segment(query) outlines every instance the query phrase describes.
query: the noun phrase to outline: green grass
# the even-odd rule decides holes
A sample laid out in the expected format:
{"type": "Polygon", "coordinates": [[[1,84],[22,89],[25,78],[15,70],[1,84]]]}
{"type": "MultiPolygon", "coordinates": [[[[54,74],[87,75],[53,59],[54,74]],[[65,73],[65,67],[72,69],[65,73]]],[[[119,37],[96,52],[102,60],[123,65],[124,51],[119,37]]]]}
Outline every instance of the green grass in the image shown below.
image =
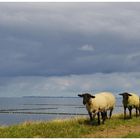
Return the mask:
{"type": "MultiPolygon", "coordinates": [[[[140,124],[140,117],[131,119],[124,120],[122,115],[115,115],[117,116],[113,116],[112,119],[108,120],[106,120],[105,124],[101,124],[99,127],[97,124],[97,120],[91,123],[88,118],[79,117],[70,119],[62,120],[45,121],[39,122],[34,122],[28,121],[30,122],[25,122],[21,124],[10,126],[1,126],[0,129],[0,137],[3,138],[39,138],[37,137],[44,138],[76,138],[89,137],[93,137],[93,134],[99,134],[94,137],[108,137],[105,135],[101,135],[102,133],[103,132],[107,130],[109,134],[110,129],[115,131],[121,126],[131,126],[135,126],[139,124],[140,124]]],[[[125,134],[127,135],[122,137],[138,137],[140,136],[140,132],[139,134],[125,134]]],[[[117,136],[120,137],[122,136],[117,136]]]]}
{"type": "Polygon", "coordinates": [[[127,135],[122,138],[140,138],[140,133],[131,133],[127,135]]]}

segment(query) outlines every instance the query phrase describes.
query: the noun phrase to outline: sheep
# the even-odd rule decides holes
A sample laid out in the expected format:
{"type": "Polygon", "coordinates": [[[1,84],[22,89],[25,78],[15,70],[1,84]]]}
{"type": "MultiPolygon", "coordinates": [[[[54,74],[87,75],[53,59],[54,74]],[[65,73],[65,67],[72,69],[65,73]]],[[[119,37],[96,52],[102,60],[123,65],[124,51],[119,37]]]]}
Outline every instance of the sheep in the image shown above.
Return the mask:
{"type": "Polygon", "coordinates": [[[92,113],[94,113],[94,117],[97,113],[98,117],[98,124],[100,124],[100,112],[101,114],[103,122],[102,120],[103,125],[104,124],[105,118],[105,112],[107,109],[107,105],[108,107],[107,101],[105,97],[103,95],[99,94],[94,95],[94,96],[88,93],[84,93],[86,94],[78,94],[79,97],[83,97],[83,104],[86,105],[86,108],[90,117],[91,122],[93,119],[92,113]]]}
{"type": "MultiPolygon", "coordinates": [[[[101,92],[100,94],[104,96],[106,98],[108,106],[107,105],[107,110],[110,110],[109,119],[111,118],[113,109],[114,109],[116,102],[115,96],[110,92],[101,92]]],[[[106,119],[107,117],[107,111],[106,113],[106,119]]]]}
{"type": "Polygon", "coordinates": [[[135,108],[136,110],[136,118],[138,115],[138,109],[140,111],[139,107],[140,109],[140,101],[139,96],[134,93],[129,93],[125,92],[123,93],[118,94],[122,96],[123,96],[123,100],[122,101],[124,109],[124,120],[126,117],[126,108],[128,108],[129,112],[129,117],[132,118],[132,109],[135,108]]]}

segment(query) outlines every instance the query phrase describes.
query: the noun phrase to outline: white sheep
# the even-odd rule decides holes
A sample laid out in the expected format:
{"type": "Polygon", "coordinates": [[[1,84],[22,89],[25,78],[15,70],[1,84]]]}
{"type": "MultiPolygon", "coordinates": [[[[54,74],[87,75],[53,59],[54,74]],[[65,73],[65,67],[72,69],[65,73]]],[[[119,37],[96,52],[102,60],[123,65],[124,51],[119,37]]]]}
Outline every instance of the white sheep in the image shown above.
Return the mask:
{"type": "Polygon", "coordinates": [[[128,108],[129,112],[130,119],[132,116],[132,109],[135,108],[136,110],[136,118],[138,115],[138,111],[140,107],[140,103],[139,96],[138,95],[134,93],[129,93],[125,92],[118,95],[122,95],[123,97],[122,104],[123,102],[124,110],[124,120],[126,117],[126,108],[128,108]]]}
{"type": "Polygon", "coordinates": [[[107,109],[108,106],[107,101],[105,97],[103,95],[99,94],[94,95],[94,96],[88,93],[84,93],[86,94],[77,95],[80,97],[83,97],[83,104],[86,105],[86,108],[89,114],[90,118],[91,121],[93,118],[92,113],[94,113],[94,117],[97,113],[98,117],[98,124],[100,124],[100,113],[101,113],[103,121],[104,124],[105,118],[105,113],[107,109]]]}
{"type": "MultiPolygon", "coordinates": [[[[112,112],[114,108],[116,103],[116,99],[115,99],[115,96],[111,92],[101,92],[100,94],[103,95],[106,99],[107,100],[107,110],[110,110],[109,119],[111,118],[112,115],[112,112]]],[[[106,117],[107,117],[107,114],[106,114],[106,117]]],[[[106,112],[107,113],[107,112],[106,112]]]]}

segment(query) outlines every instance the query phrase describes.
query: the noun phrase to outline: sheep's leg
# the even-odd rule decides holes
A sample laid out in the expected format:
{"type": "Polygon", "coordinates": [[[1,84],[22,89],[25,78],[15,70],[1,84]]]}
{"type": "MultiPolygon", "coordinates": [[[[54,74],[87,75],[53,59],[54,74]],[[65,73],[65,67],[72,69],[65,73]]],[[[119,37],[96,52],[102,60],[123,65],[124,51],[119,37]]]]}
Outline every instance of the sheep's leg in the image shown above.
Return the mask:
{"type": "Polygon", "coordinates": [[[103,125],[106,118],[106,110],[105,112],[101,112],[101,114],[103,122],[102,121],[103,125]]]}
{"type": "Polygon", "coordinates": [[[106,119],[108,119],[107,115],[107,111],[104,112],[105,118],[106,119]]]}
{"type": "Polygon", "coordinates": [[[126,107],[124,107],[124,120],[126,117],[126,107]]]}
{"type": "Polygon", "coordinates": [[[139,112],[139,117],[140,115],[140,108],[138,108],[139,112]]]}
{"type": "Polygon", "coordinates": [[[91,111],[90,113],[89,111],[88,113],[90,117],[90,121],[92,121],[93,120],[92,115],[91,111]]]}
{"type": "Polygon", "coordinates": [[[129,115],[131,119],[132,117],[132,107],[127,108],[129,109],[129,115]]]}
{"type": "Polygon", "coordinates": [[[100,125],[100,112],[97,113],[98,117],[98,125],[100,125]]]}
{"type": "Polygon", "coordinates": [[[138,108],[136,106],[136,118],[138,115],[138,108]]]}
{"type": "Polygon", "coordinates": [[[109,120],[111,118],[113,109],[113,107],[110,111],[109,120]]]}

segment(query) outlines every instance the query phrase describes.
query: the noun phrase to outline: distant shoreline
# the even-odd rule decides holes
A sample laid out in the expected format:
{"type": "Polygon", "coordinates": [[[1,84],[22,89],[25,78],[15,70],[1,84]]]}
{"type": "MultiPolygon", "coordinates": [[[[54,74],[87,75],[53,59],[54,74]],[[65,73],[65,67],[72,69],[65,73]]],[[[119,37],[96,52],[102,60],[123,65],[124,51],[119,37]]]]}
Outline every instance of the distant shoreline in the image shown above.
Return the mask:
{"type": "Polygon", "coordinates": [[[67,96],[69,97],[63,96],[22,96],[22,98],[78,98],[80,97],[76,97],[75,95],[75,97],[67,96]]]}

